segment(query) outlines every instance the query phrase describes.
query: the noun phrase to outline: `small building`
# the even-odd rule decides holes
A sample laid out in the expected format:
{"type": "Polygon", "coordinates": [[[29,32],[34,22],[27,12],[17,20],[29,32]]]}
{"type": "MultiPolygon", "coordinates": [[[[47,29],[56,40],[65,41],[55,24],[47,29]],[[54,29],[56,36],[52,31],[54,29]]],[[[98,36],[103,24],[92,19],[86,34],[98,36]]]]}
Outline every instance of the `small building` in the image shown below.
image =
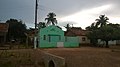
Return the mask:
{"type": "Polygon", "coordinates": [[[26,40],[26,44],[29,45],[33,45],[34,43],[35,30],[34,28],[31,28],[27,30],[26,36],[27,36],[26,40]]]}
{"type": "Polygon", "coordinates": [[[6,41],[7,37],[5,36],[7,36],[9,24],[5,23],[0,23],[0,44],[4,44],[6,41]]]}
{"type": "Polygon", "coordinates": [[[65,33],[65,36],[75,36],[79,37],[79,44],[82,45],[80,44],[85,45],[91,44],[90,43],[90,39],[86,38],[88,37],[86,36],[89,31],[81,29],[80,27],[73,27],[69,28],[65,33]]]}
{"type": "Polygon", "coordinates": [[[53,25],[43,28],[41,28],[38,32],[38,38],[39,44],[38,42],[38,47],[42,48],[49,47],[79,47],[79,44],[78,37],[70,37],[64,36],[64,32],[60,27],[53,25]]]}

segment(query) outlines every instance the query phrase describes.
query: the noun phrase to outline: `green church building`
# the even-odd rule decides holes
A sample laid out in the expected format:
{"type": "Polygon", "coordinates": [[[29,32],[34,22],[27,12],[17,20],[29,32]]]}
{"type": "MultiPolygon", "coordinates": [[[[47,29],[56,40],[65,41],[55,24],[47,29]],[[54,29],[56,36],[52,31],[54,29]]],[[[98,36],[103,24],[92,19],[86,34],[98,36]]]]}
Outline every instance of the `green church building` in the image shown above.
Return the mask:
{"type": "Polygon", "coordinates": [[[79,47],[79,41],[78,37],[72,37],[64,36],[64,32],[60,27],[53,25],[43,28],[39,29],[38,34],[38,47],[41,48],[47,48],[60,47],[79,47]]]}

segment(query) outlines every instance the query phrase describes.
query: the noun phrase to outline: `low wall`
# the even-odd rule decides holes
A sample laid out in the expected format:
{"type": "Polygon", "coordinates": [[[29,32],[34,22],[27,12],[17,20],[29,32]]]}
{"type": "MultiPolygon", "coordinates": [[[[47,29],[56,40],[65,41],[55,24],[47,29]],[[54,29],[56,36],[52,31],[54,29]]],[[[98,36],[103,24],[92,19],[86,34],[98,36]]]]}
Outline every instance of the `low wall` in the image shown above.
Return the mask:
{"type": "Polygon", "coordinates": [[[61,57],[48,53],[44,52],[43,58],[44,60],[45,67],[65,67],[65,59],[61,57]]]}

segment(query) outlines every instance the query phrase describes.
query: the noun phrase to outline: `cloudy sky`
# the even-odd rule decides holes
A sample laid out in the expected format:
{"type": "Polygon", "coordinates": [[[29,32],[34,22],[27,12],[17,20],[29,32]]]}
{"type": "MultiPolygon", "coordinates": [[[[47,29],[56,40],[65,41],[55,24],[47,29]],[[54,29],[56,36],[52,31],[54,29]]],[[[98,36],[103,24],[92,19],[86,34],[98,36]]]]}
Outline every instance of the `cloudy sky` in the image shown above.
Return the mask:
{"type": "MultiPolygon", "coordinates": [[[[120,25],[120,0],[37,0],[39,1],[38,4],[39,4],[38,9],[38,22],[43,21],[44,21],[44,19],[49,12],[53,12],[57,15],[58,25],[63,26],[64,26],[68,23],[74,26],[78,27],[82,27],[83,29],[88,26],[96,20],[99,16],[99,15],[104,14],[110,19],[109,22],[114,23],[119,23],[120,25]]],[[[3,22],[11,18],[20,19],[24,21],[28,27],[34,27],[34,18],[35,4],[35,0],[0,0],[0,21],[3,22]]]]}

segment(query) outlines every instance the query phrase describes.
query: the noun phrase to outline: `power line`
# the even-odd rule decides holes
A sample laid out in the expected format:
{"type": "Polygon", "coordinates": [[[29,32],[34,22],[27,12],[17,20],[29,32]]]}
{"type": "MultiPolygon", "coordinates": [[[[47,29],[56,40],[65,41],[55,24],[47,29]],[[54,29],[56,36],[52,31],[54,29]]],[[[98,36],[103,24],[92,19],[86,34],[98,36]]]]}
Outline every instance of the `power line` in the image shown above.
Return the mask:
{"type": "Polygon", "coordinates": [[[52,8],[42,5],[38,5],[38,9],[39,9],[43,11],[62,11],[57,9],[52,8]]]}

